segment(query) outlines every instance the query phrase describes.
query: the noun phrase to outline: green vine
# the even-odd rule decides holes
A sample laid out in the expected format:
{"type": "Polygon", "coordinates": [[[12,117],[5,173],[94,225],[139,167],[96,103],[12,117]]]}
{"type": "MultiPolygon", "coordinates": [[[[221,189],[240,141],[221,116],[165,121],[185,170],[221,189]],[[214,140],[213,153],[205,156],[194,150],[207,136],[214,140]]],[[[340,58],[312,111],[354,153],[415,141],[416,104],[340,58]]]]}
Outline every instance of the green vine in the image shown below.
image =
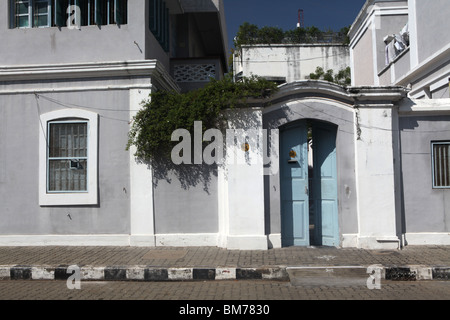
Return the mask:
{"type": "Polygon", "coordinates": [[[129,135],[127,150],[132,146],[136,147],[135,156],[142,160],[150,161],[158,157],[170,157],[171,150],[178,142],[171,141],[172,133],[177,129],[185,129],[193,133],[194,121],[201,121],[203,125],[203,132],[208,129],[217,127],[219,122],[224,117],[222,111],[239,106],[245,106],[248,98],[266,98],[278,90],[275,83],[266,80],[255,76],[244,78],[239,82],[234,82],[231,76],[227,76],[222,80],[212,80],[203,88],[185,93],[179,93],[171,91],[158,91],[150,94],[149,101],[144,102],[143,108],[135,116],[129,135]]]}
{"type": "Polygon", "coordinates": [[[317,67],[315,73],[310,73],[309,78],[313,80],[323,80],[334,83],[344,86],[348,86],[351,85],[351,71],[350,67],[344,68],[346,69],[339,70],[337,74],[334,74],[334,70],[330,69],[325,72],[323,68],[321,67],[317,67]]]}

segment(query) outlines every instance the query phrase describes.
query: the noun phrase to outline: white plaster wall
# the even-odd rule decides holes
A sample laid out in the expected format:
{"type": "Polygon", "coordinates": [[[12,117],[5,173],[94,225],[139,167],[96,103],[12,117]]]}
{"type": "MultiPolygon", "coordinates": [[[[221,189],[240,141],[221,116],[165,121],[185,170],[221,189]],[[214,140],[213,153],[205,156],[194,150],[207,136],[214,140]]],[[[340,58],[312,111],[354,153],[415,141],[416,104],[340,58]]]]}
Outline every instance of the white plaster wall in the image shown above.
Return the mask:
{"type": "Polygon", "coordinates": [[[235,68],[236,72],[243,71],[243,76],[257,75],[263,77],[279,77],[286,78],[286,82],[308,79],[310,74],[314,72],[317,67],[322,67],[325,71],[330,69],[334,70],[335,74],[340,70],[347,68],[350,64],[350,59],[348,47],[341,45],[326,45],[313,44],[309,45],[266,45],[244,46],[239,56],[235,56],[235,68]]]}
{"type": "MultiPolygon", "coordinates": [[[[221,229],[225,234],[221,236],[226,239],[226,247],[230,249],[253,250],[257,249],[264,250],[268,248],[267,239],[265,232],[264,203],[264,181],[263,158],[263,141],[262,130],[260,130],[260,134],[249,142],[250,147],[247,152],[243,151],[239,140],[243,137],[240,133],[235,134],[239,141],[234,146],[230,144],[230,130],[227,134],[226,168],[221,180],[226,180],[226,190],[221,189],[220,195],[222,208],[221,217],[221,229]],[[226,198],[226,205],[222,202],[226,198]]],[[[262,129],[262,109],[241,109],[229,114],[229,129],[245,130],[254,129],[262,129]]]]}
{"type": "Polygon", "coordinates": [[[383,248],[398,248],[399,240],[396,234],[396,200],[392,124],[392,109],[389,105],[385,107],[369,107],[359,108],[356,113],[356,119],[357,126],[360,130],[356,137],[356,173],[358,198],[359,242],[358,247],[374,249],[383,248]]]}

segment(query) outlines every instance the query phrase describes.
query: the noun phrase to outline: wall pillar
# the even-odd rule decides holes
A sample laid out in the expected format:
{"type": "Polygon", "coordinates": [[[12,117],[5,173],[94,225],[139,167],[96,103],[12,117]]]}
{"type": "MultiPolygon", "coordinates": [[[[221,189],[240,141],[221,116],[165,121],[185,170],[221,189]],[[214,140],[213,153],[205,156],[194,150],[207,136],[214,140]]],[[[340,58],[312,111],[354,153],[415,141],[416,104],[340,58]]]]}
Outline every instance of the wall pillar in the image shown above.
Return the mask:
{"type": "MultiPolygon", "coordinates": [[[[130,226],[130,246],[155,246],[154,221],[153,188],[153,182],[152,171],[147,163],[142,163],[134,157],[136,149],[133,145],[130,149],[130,188],[129,192],[130,198],[130,217],[131,221],[130,226]]],[[[141,109],[141,102],[149,98],[152,89],[130,89],[130,118],[132,119],[136,114],[137,110],[141,109]]]]}
{"type": "Polygon", "coordinates": [[[228,249],[251,250],[268,250],[267,236],[265,234],[264,201],[263,141],[262,120],[262,108],[249,108],[232,110],[228,115],[228,128],[226,134],[226,156],[224,168],[219,171],[219,183],[226,182],[221,186],[219,206],[220,218],[221,241],[228,249]]]}
{"type": "Polygon", "coordinates": [[[355,145],[357,193],[357,204],[359,227],[359,233],[357,243],[358,247],[368,249],[398,249],[400,244],[396,226],[397,220],[396,213],[397,205],[395,165],[394,156],[393,118],[395,110],[392,104],[376,104],[367,105],[361,104],[355,107],[356,139],[355,145]]]}

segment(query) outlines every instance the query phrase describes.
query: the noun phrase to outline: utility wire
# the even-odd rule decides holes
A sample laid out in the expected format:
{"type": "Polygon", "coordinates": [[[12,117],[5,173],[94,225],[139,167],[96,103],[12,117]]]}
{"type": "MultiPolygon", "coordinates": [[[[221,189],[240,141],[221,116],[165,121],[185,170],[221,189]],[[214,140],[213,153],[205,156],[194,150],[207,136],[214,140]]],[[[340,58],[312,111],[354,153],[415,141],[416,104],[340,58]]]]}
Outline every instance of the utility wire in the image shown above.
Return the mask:
{"type": "MultiPolygon", "coordinates": [[[[79,108],[91,110],[109,111],[116,112],[137,112],[140,110],[131,110],[115,109],[103,108],[91,107],[83,106],[75,104],[62,102],[58,100],[51,98],[35,93],[36,98],[36,102],[40,98],[44,99],[50,102],[66,108],[79,108]]],[[[125,122],[129,124],[133,121],[127,120],[101,115],[98,115],[102,118],[121,122],[125,122]]]]}

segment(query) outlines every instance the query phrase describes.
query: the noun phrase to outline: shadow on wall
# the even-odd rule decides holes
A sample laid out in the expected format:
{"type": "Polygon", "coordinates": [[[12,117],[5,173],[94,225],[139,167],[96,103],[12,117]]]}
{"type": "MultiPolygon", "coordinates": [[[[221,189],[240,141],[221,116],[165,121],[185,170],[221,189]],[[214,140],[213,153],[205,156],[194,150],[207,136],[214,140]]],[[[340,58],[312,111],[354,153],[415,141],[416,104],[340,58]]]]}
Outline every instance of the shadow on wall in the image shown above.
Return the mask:
{"type": "Polygon", "coordinates": [[[213,177],[217,177],[217,165],[197,164],[183,164],[177,165],[172,162],[171,159],[163,158],[159,158],[153,160],[150,170],[153,170],[153,184],[156,189],[160,181],[165,181],[170,185],[174,179],[177,179],[183,189],[187,190],[193,187],[202,186],[204,191],[208,194],[210,194],[210,187],[213,177]]]}
{"type": "Polygon", "coordinates": [[[171,158],[163,156],[154,159],[149,167],[153,172],[153,182],[155,189],[160,181],[164,181],[171,184],[175,178],[183,189],[187,190],[193,187],[202,186],[205,193],[210,194],[211,181],[215,181],[218,176],[218,169],[223,168],[226,177],[227,173],[227,166],[230,162],[243,160],[235,163],[249,166],[255,163],[255,158],[260,154],[254,154],[250,151],[260,150],[260,145],[263,140],[263,136],[261,116],[250,108],[235,108],[224,111],[222,120],[215,127],[207,128],[203,128],[200,136],[199,132],[190,132],[191,139],[187,143],[180,138],[179,143],[184,145],[178,149],[180,157],[186,152],[191,155],[190,160],[177,165],[171,158]]]}

